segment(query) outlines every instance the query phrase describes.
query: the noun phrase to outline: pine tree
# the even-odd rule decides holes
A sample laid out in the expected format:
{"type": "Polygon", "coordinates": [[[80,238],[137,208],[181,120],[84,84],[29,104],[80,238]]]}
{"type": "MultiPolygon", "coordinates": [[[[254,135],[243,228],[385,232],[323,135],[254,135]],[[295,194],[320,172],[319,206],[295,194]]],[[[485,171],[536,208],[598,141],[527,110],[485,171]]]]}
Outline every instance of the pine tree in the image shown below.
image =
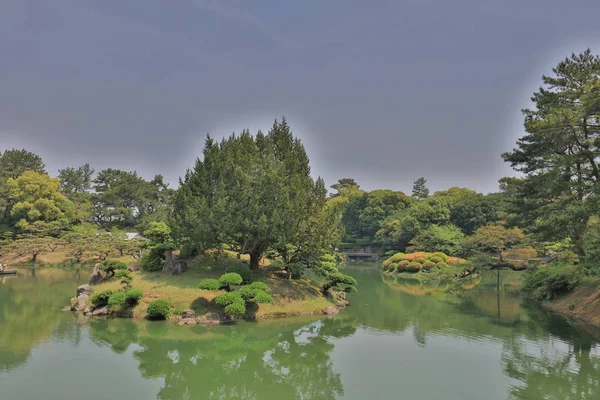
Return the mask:
{"type": "Polygon", "coordinates": [[[425,178],[424,177],[420,177],[413,183],[412,196],[412,197],[417,199],[422,200],[428,197],[429,195],[429,189],[425,186],[426,182],[425,178]]]}

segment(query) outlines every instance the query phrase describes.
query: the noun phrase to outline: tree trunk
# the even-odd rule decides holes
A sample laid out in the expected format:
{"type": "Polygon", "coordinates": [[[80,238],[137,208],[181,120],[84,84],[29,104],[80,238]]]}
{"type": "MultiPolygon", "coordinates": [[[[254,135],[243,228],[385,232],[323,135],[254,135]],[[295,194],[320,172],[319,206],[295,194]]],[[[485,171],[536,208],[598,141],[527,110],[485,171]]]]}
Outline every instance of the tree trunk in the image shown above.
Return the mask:
{"type": "Polygon", "coordinates": [[[251,253],[250,254],[250,269],[254,272],[258,271],[259,269],[259,263],[261,254],[258,252],[253,252],[251,253]]]}

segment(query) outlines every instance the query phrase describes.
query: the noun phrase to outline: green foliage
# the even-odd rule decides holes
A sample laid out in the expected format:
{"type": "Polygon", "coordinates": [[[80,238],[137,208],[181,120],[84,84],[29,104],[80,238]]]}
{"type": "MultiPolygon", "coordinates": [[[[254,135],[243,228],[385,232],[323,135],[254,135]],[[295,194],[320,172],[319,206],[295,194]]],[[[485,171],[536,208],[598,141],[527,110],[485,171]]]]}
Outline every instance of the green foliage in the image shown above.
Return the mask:
{"type": "Polygon", "coordinates": [[[253,278],[253,276],[252,272],[248,266],[244,264],[234,264],[226,268],[225,273],[235,273],[239,274],[242,278],[242,283],[246,284],[252,282],[253,278]]]}
{"type": "Polygon", "coordinates": [[[224,311],[229,315],[241,315],[245,314],[246,310],[246,305],[244,300],[240,292],[236,291],[232,292],[227,292],[221,295],[217,296],[214,300],[216,304],[223,305],[225,306],[224,311]]]}
{"type": "Polygon", "coordinates": [[[546,267],[540,267],[534,270],[525,271],[523,278],[523,286],[521,290],[526,296],[535,300],[551,300],[559,295],[574,289],[579,283],[581,279],[581,275],[577,268],[573,266],[559,264],[557,265],[549,265],[546,267]]]}
{"type": "Polygon", "coordinates": [[[143,297],[143,293],[141,290],[137,289],[128,289],[125,293],[126,301],[129,305],[133,305],[139,302],[139,300],[143,297]]]}
{"type": "Polygon", "coordinates": [[[405,271],[411,273],[415,273],[420,271],[422,266],[420,263],[416,262],[411,262],[405,267],[405,271]]]}
{"type": "Polygon", "coordinates": [[[219,282],[224,286],[236,285],[240,285],[243,281],[243,279],[238,273],[234,273],[233,272],[229,273],[225,273],[219,277],[219,282]]]}
{"type": "Polygon", "coordinates": [[[356,290],[357,281],[352,277],[348,275],[344,274],[340,272],[329,273],[325,278],[327,280],[323,286],[323,291],[326,292],[331,288],[335,290],[340,291],[351,292],[356,290]]]}
{"type": "Polygon", "coordinates": [[[287,121],[275,122],[267,135],[260,132],[253,136],[247,129],[239,135],[232,135],[218,143],[208,136],[206,140],[202,158],[198,158],[193,169],[187,171],[174,200],[174,233],[179,243],[196,247],[202,250],[227,246],[251,257],[250,268],[256,270],[259,266],[259,260],[267,250],[284,249],[283,253],[288,253],[287,244],[297,247],[304,242],[323,239],[323,234],[316,235],[311,231],[318,228],[331,228],[330,224],[317,224],[327,196],[327,191],[321,179],[313,180],[310,173],[309,161],[302,143],[293,135],[287,121]]]}
{"type": "Polygon", "coordinates": [[[100,307],[108,304],[109,297],[113,294],[113,290],[106,290],[99,293],[93,294],[90,300],[91,304],[97,307],[100,307]]]}
{"type": "Polygon", "coordinates": [[[500,260],[503,260],[503,253],[511,247],[524,241],[525,237],[522,231],[518,227],[510,228],[506,228],[500,225],[490,225],[478,228],[474,234],[468,238],[469,242],[476,247],[485,251],[491,251],[497,254],[500,260]]]}
{"type": "Polygon", "coordinates": [[[243,302],[234,302],[229,304],[224,307],[224,312],[229,315],[244,315],[246,312],[246,304],[243,302]]]}
{"type": "Polygon", "coordinates": [[[128,267],[126,263],[116,260],[104,260],[100,265],[100,269],[101,269],[108,272],[121,271],[125,270],[126,271],[128,267]]]}
{"type": "Polygon", "coordinates": [[[218,279],[206,279],[202,281],[201,281],[198,287],[199,289],[204,290],[215,291],[220,290],[222,285],[221,284],[218,279]]]}
{"type": "Polygon", "coordinates": [[[242,294],[238,291],[233,291],[231,292],[227,292],[220,295],[215,298],[215,303],[221,305],[226,305],[235,302],[239,302],[239,301],[243,302],[242,294]]]}
{"type": "Polygon", "coordinates": [[[543,86],[533,94],[534,109],[524,109],[526,135],[517,140],[517,147],[511,152],[503,154],[503,158],[516,170],[523,172],[524,179],[511,178],[504,180],[504,189],[510,196],[510,204],[525,228],[543,240],[561,240],[568,237],[572,240],[578,254],[585,255],[584,238],[590,216],[596,214],[594,204],[600,173],[597,163],[600,156],[600,127],[597,123],[600,113],[598,102],[600,59],[588,50],[580,54],[573,54],[559,63],[552,71],[552,75],[542,77],[543,86]]]}
{"type": "Polygon", "coordinates": [[[149,272],[156,272],[162,270],[164,261],[160,255],[152,251],[144,255],[140,260],[141,264],[143,270],[149,272]]]}
{"type": "Polygon", "coordinates": [[[164,222],[160,222],[152,221],[144,232],[144,236],[156,244],[163,243],[167,243],[171,242],[171,230],[164,222]]]}
{"type": "Polygon", "coordinates": [[[148,318],[153,319],[163,319],[167,318],[170,314],[170,304],[167,300],[161,299],[150,302],[147,308],[147,314],[148,318]]]}
{"type": "Polygon", "coordinates": [[[68,218],[73,216],[74,209],[73,204],[59,191],[60,185],[58,179],[33,171],[27,171],[16,178],[9,178],[6,183],[6,189],[8,192],[8,200],[11,205],[10,210],[10,215],[12,223],[18,228],[26,228],[28,224],[39,220],[48,222],[68,218]]]}
{"type": "Polygon", "coordinates": [[[0,180],[9,178],[16,179],[24,173],[28,171],[32,171],[41,174],[46,174],[45,166],[41,157],[24,149],[20,150],[12,149],[0,153],[0,180]]]}
{"type": "Polygon", "coordinates": [[[273,303],[273,297],[268,293],[264,291],[257,291],[253,297],[254,302],[259,303],[273,303]]]}
{"type": "Polygon", "coordinates": [[[442,261],[446,262],[448,260],[448,256],[442,252],[435,252],[431,255],[430,260],[432,256],[433,257],[437,257],[442,259],[442,261]]]}
{"type": "Polygon", "coordinates": [[[256,290],[261,290],[267,292],[269,289],[268,285],[266,283],[262,282],[254,282],[250,284],[243,287],[249,287],[256,290]]]}
{"type": "Polygon", "coordinates": [[[429,190],[426,186],[426,181],[424,177],[420,177],[413,183],[412,196],[413,197],[420,200],[426,199],[429,195],[429,190]]]}
{"type": "Polygon", "coordinates": [[[567,292],[573,289],[579,284],[581,277],[580,272],[573,266],[560,265],[550,265],[546,267],[541,267],[531,271],[526,271],[523,277],[523,283],[522,292],[527,296],[538,301],[545,300],[551,300],[559,295],[567,292]]]}
{"type": "Polygon", "coordinates": [[[410,240],[411,246],[407,249],[410,251],[427,251],[425,252],[441,251],[448,254],[454,255],[458,253],[466,239],[464,233],[457,227],[451,224],[440,226],[436,224],[433,224],[422,231],[416,236],[410,240]]]}
{"type": "Polygon", "coordinates": [[[429,271],[436,267],[436,263],[430,260],[423,263],[422,266],[421,270],[424,271],[429,271]]]}
{"type": "Polygon", "coordinates": [[[138,225],[144,225],[149,218],[155,219],[164,214],[172,192],[164,182],[162,176],[158,175],[151,181],[146,181],[135,172],[129,172],[110,168],[101,171],[97,174],[93,182],[94,193],[91,197],[93,219],[106,229],[117,227],[124,229],[130,229],[138,225]]]}
{"type": "Polygon", "coordinates": [[[118,270],[115,274],[115,278],[130,277],[130,272],[127,270],[118,270]]]}
{"type": "Polygon", "coordinates": [[[427,261],[427,259],[423,257],[419,257],[417,258],[416,258],[412,261],[414,262],[422,265],[423,264],[427,261]]]}
{"type": "Polygon", "coordinates": [[[576,305],[572,302],[569,302],[566,306],[567,309],[571,311],[575,309],[576,305]]]}
{"type": "Polygon", "coordinates": [[[123,292],[114,292],[109,296],[108,300],[108,304],[111,308],[115,308],[120,307],[126,303],[126,294],[123,292]]]}
{"type": "Polygon", "coordinates": [[[431,256],[430,258],[429,256],[429,261],[433,262],[434,264],[445,261],[440,257],[438,256],[431,256]]]}
{"type": "Polygon", "coordinates": [[[448,268],[450,266],[445,262],[439,262],[435,265],[439,268],[442,269],[448,268]]]}

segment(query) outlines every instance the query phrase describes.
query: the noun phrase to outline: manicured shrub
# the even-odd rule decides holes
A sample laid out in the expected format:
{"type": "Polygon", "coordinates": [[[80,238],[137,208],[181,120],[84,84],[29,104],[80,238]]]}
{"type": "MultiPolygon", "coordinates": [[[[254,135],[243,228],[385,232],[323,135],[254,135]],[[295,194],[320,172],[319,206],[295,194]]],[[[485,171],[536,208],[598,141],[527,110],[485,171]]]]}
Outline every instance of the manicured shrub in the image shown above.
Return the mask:
{"type": "Polygon", "coordinates": [[[112,272],[120,270],[127,270],[127,266],[128,265],[123,262],[115,260],[104,260],[100,265],[100,269],[101,269],[107,272],[112,272]]]}
{"type": "Polygon", "coordinates": [[[393,255],[387,259],[383,261],[383,265],[387,266],[388,265],[392,263],[398,262],[402,260],[407,255],[404,253],[400,252],[393,255]]]}
{"type": "Polygon", "coordinates": [[[428,272],[432,270],[432,269],[436,267],[436,264],[433,262],[429,260],[422,264],[422,266],[421,271],[428,272]]]}
{"type": "Polygon", "coordinates": [[[428,260],[422,257],[420,257],[413,260],[413,262],[423,265],[421,264],[423,264],[428,260]]]}
{"type": "Polygon", "coordinates": [[[123,292],[115,292],[110,295],[110,296],[108,300],[108,304],[111,308],[115,308],[120,307],[126,302],[126,294],[123,292]]]}
{"type": "Polygon", "coordinates": [[[421,268],[421,264],[416,262],[410,262],[406,268],[405,269],[406,272],[413,273],[419,272],[421,268]]]}
{"type": "Polygon", "coordinates": [[[126,301],[129,305],[133,305],[137,303],[142,298],[143,294],[141,290],[137,289],[130,289],[125,292],[126,300],[126,301]]]}
{"type": "Polygon", "coordinates": [[[441,252],[436,252],[431,255],[432,256],[439,257],[445,262],[447,261],[448,257],[447,255],[441,252]]]}
{"type": "Polygon", "coordinates": [[[397,263],[390,263],[392,264],[388,264],[387,267],[385,267],[388,272],[393,272],[397,267],[397,263]]]}
{"type": "Polygon", "coordinates": [[[257,303],[273,303],[273,297],[268,293],[264,291],[260,290],[255,293],[253,300],[257,303]]]}
{"type": "Polygon", "coordinates": [[[429,256],[429,261],[430,261],[437,264],[437,263],[441,262],[445,262],[444,261],[441,257],[437,256],[431,256],[430,258],[429,256]]]}
{"type": "Polygon", "coordinates": [[[249,285],[246,286],[254,289],[261,290],[265,291],[266,293],[269,289],[269,288],[267,284],[263,282],[254,282],[249,285]]]}
{"type": "Polygon", "coordinates": [[[91,304],[95,306],[96,307],[101,307],[107,305],[109,297],[113,294],[113,290],[106,290],[101,292],[93,295],[90,300],[91,304]]]}
{"type": "Polygon", "coordinates": [[[538,301],[545,300],[551,300],[561,294],[569,291],[573,289],[579,284],[581,276],[579,271],[575,267],[571,266],[558,265],[556,266],[541,267],[532,271],[526,271],[523,280],[522,292],[527,296],[538,301]]]}
{"type": "Polygon", "coordinates": [[[442,269],[448,268],[450,266],[447,263],[442,261],[443,262],[439,262],[435,265],[439,268],[442,269]]]}
{"type": "Polygon", "coordinates": [[[229,304],[224,308],[224,312],[229,315],[244,315],[246,312],[246,307],[245,302],[241,301],[243,302],[236,302],[229,304]]]}
{"type": "Polygon", "coordinates": [[[215,303],[221,305],[225,305],[224,312],[230,315],[243,315],[246,311],[246,307],[245,302],[240,292],[236,291],[237,292],[228,292],[218,296],[215,299],[215,303]]]}
{"type": "Polygon", "coordinates": [[[241,293],[237,291],[233,291],[235,292],[227,292],[220,295],[215,298],[215,303],[221,305],[225,305],[238,301],[243,301],[243,299],[241,293]]]}
{"type": "Polygon", "coordinates": [[[386,251],[383,255],[386,259],[392,256],[397,253],[395,250],[388,250],[390,251],[386,251]]]}
{"type": "Polygon", "coordinates": [[[127,270],[118,270],[115,274],[115,278],[129,277],[130,276],[130,272],[127,270]]]}
{"type": "Polygon", "coordinates": [[[160,255],[153,251],[151,251],[144,255],[140,260],[143,271],[154,272],[161,271],[163,267],[163,261],[160,255]]]}
{"type": "Polygon", "coordinates": [[[398,264],[396,270],[398,272],[405,272],[406,270],[406,269],[410,263],[410,261],[406,260],[401,260],[398,264]]]}
{"type": "Polygon", "coordinates": [[[235,273],[239,274],[242,278],[242,283],[248,283],[252,282],[253,278],[253,276],[252,272],[248,266],[244,264],[235,264],[226,268],[225,273],[235,273]]]}
{"type": "Polygon", "coordinates": [[[202,281],[201,281],[198,287],[198,288],[202,290],[206,290],[215,291],[220,289],[221,287],[221,283],[216,279],[206,279],[202,281]]]}
{"type": "Polygon", "coordinates": [[[151,319],[164,319],[168,317],[170,313],[170,304],[167,300],[159,299],[160,300],[155,300],[151,302],[148,306],[147,311],[147,316],[151,319]]]}
{"type": "Polygon", "coordinates": [[[220,284],[228,291],[230,290],[230,285],[240,285],[244,279],[237,273],[229,272],[231,273],[226,273],[222,275],[219,279],[220,284]]]}

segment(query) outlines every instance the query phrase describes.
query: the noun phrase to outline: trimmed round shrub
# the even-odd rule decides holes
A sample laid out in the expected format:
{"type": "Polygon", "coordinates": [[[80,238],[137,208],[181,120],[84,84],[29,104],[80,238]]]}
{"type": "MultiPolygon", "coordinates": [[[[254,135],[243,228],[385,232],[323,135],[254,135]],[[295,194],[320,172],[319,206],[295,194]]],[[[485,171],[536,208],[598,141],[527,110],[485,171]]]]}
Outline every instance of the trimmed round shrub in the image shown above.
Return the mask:
{"type": "Polygon", "coordinates": [[[241,301],[240,302],[236,302],[229,304],[224,308],[224,312],[229,315],[244,315],[246,312],[246,306],[245,302],[241,301]]]}
{"type": "Polygon", "coordinates": [[[440,268],[447,268],[449,267],[447,263],[445,262],[439,262],[438,264],[437,262],[437,267],[440,268]]]}
{"type": "Polygon", "coordinates": [[[243,278],[239,275],[241,274],[230,272],[232,273],[227,273],[223,274],[219,279],[219,282],[223,285],[239,285],[243,282],[243,278]]]}
{"type": "Polygon", "coordinates": [[[253,282],[252,284],[248,285],[246,285],[254,289],[261,290],[265,291],[266,293],[269,289],[269,288],[267,284],[263,282],[253,282]]]}
{"type": "Polygon", "coordinates": [[[170,312],[170,304],[167,300],[160,299],[152,301],[148,306],[147,311],[147,316],[151,319],[165,319],[169,316],[170,312]]]}
{"type": "Polygon", "coordinates": [[[422,265],[423,264],[428,260],[423,257],[419,257],[413,260],[414,263],[418,263],[422,265]]]}
{"type": "Polygon", "coordinates": [[[397,268],[397,272],[402,272],[406,271],[406,269],[410,263],[410,261],[406,260],[401,260],[398,264],[397,268]]]}
{"type": "Polygon", "coordinates": [[[118,270],[115,274],[115,278],[128,277],[130,276],[130,272],[129,271],[125,269],[126,270],[118,270]]]}
{"type": "Polygon", "coordinates": [[[254,302],[259,303],[273,303],[273,297],[268,293],[264,291],[260,290],[258,290],[255,294],[253,300],[254,302]]]}
{"type": "Polygon", "coordinates": [[[126,300],[126,302],[131,305],[136,304],[142,298],[143,294],[141,290],[137,289],[130,289],[125,292],[126,300]]]}
{"type": "Polygon", "coordinates": [[[419,272],[421,268],[421,264],[420,264],[416,262],[410,262],[406,268],[405,269],[406,272],[413,273],[419,272]]]}
{"type": "Polygon", "coordinates": [[[115,260],[105,260],[100,264],[100,268],[105,271],[109,272],[121,270],[127,270],[127,266],[128,265],[123,262],[115,260]]]}
{"type": "Polygon", "coordinates": [[[398,252],[387,259],[383,261],[383,264],[387,266],[388,265],[391,263],[393,263],[401,261],[406,255],[405,253],[399,252],[398,252]]]}
{"type": "Polygon", "coordinates": [[[431,257],[436,256],[434,257],[438,257],[442,259],[442,261],[446,262],[448,258],[448,257],[445,253],[441,252],[436,252],[432,254],[431,257]]]}
{"type": "Polygon", "coordinates": [[[434,262],[433,262],[429,260],[424,263],[423,264],[421,270],[425,272],[429,272],[430,271],[437,266],[436,265],[434,262]]]}
{"type": "Polygon", "coordinates": [[[216,302],[214,303],[221,305],[225,305],[240,301],[242,302],[244,301],[240,292],[239,291],[235,291],[233,292],[227,292],[216,297],[214,301],[216,302]]]}
{"type": "Polygon", "coordinates": [[[248,283],[252,282],[253,278],[253,276],[252,272],[248,266],[244,264],[235,264],[226,268],[225,273],[235,273],[239,274],[242,278],[242,283],[248,283]]]}
{"type": "Polygon", "coordinates": [[[221,287],[221,283],[216,279],[206,279],[202,281],[201,281],[198,287],[198,288],[202,290],[206,290],[215,291],[220,289],[221,287]]]}
{"type": "Polygon", "coordinates": [[[429,262],[430,261],[437,264],[437,263],[441,262],[445,262],[444,261],[441,257],[437,256],[432,256],[429,258],[429,262]]]}
{"type": "Polygon", "coordinates": [[[116,308],[122,306],[126,301],[126,294],[123,292],[113,292],[115,293],[111,294],[108,300],[108,305],[112,308],[116,308]]]}
{"type": "Polygon", "coordinates": [[[99,307],[107,305],[109,297],[113,294],[113,290],[106,290],[99,293],[94,294],[91,298],[90,300],[91,304],[95,306],[95,307],[99,307]]]}
{"type": "Polygon", "coordinates": [[[386,269],[388,272],[392,272],[397,268],[397,264],[396,263],[392,263],[387,265],[386,269]]]}

